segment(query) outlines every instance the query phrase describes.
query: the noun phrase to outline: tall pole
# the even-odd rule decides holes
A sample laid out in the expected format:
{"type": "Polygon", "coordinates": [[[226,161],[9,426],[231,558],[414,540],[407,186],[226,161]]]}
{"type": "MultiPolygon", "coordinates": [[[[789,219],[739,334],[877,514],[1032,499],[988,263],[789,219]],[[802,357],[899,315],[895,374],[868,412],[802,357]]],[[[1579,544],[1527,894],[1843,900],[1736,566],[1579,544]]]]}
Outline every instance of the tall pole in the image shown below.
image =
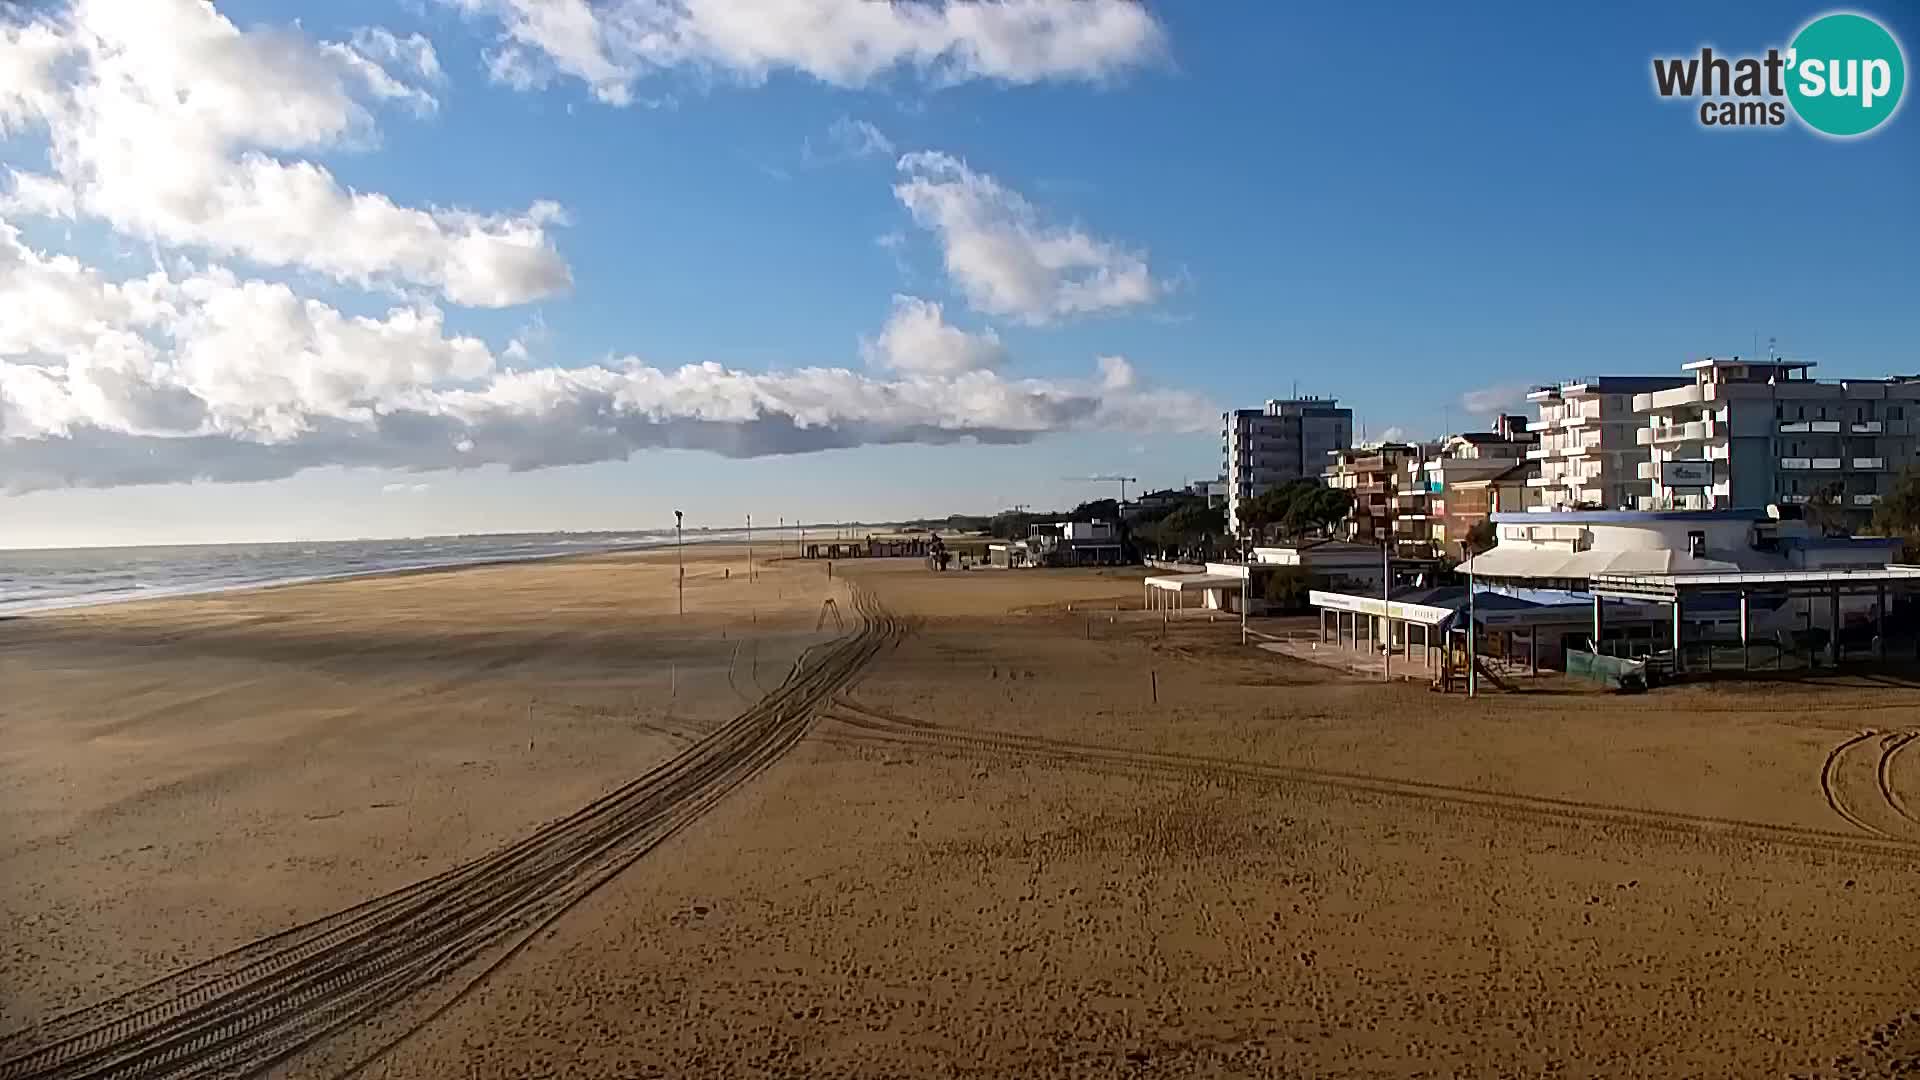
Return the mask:
{"type": "Polygon", "coordinates": [[[677,580],[678,610],[679,616],[684,617],[684,550],[682,540],[682,530],[683,512],[676,509],[675,513],[676,549],[678,568],[677,580]]]}
{"type": "Polygon", "coordinates": [[[1381,622],[1386,647],[1382,650],[1383,672],[1383,681],[1390,681],[1391,639],[1390,594],[1391,581],[1390,554],[1391,537],[1383,544],[1382,551],[1383,556],[1382,563],[1383,576],[1382,585],[1382,596],[1383,604],[1381,622]]]}
{"type": "MultiPolygon", "coordinates": [[[[1467,608],[1468,618],[1467,635],[1469,658],[1467,678],[1468,693],[1470,698],[1476,696],[1477,686],[1477,643],[1475,619],[1474,570],[1471,556],[1468,562],[1468,585],[1467,608]]],[[[1537,635],[1537,625],[1533,632],[1537,635]]]]}
{"type": "Polygon", "coordinates": [[[754,575],[753,562],[752,531],[751,513],[746,515],[746,531],[747,551],[749,563],[749,572],[748,579],[751,584],[754,575]]]}
{"type": "Polygon", "coordinates": [[[1248,640],[1248,628],[1247,624],[1251,570],[1248,538],[1243,529],[1242,538],[1242,577],[1240,615],[1240,635],[1242,647],[1246,645],[1248,640]]]}
{"type": "Polygon", "coordinates": [[[1390,555],[1394,540],[1392,533],[1395,513],[1395,487],[1391,470],[1386,467],[1386,451],[1384,445],[1381,450],[1383,482],[1385,493],[1384,518],[1382,598],[1383,602],[1381,622],[1387,647],[1382,651],[1383,681],[1390,682],[1391,640],[1390,600],[1391,578],[1390,555]]]}

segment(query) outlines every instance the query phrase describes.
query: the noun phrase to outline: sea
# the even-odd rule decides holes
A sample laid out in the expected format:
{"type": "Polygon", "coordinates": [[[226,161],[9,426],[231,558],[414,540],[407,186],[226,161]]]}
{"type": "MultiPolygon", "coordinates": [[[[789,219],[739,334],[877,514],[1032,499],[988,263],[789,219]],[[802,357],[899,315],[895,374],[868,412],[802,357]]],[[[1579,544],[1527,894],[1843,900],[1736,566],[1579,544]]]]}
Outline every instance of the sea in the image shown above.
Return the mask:
{"type": "MultiPolygon", "coordinates": [[[[533,533],[449,536],[401,539],[94,548],[0,550],[0,617],[88,605],[218,592],[267,585],[300,583],[404,571],[668,546],[676,541],[672,529],[662,531],[533,533]]],[[[738,542],[749,538],[745,530],[689,530],[683,535],[686,543],[738,542]]],[[[791,526],[787,530],[755,529],[751,538],[772,548],[783,539],[790,544],[800,533],[791,526]]],[[[830,535],[828,527],[808,528],[811,535],[830,535]]]]}

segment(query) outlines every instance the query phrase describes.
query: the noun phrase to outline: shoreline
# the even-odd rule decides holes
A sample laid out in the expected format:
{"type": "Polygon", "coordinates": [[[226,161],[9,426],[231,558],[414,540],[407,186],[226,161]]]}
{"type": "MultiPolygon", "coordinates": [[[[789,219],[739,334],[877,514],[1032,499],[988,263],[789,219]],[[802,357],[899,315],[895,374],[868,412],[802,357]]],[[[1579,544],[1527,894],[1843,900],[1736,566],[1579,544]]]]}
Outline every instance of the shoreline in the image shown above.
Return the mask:
{"type": "MultiPolygon", "coordinates": [[[[66,613],[84,609],[150,601],[185,600],[258,589],[262,590],[372,578],[448,572],[459,570],[628,553],[667,550],[676,545],[670,540],[620,543],[562,551],[545,551],[527,555],[493,554],[473,558],[316,574],[268,578],[246,581],[156,588],[150,591],[118,595],[76,594],[42,601],[0,601],[0,621],[66,613]]],[[[722,545],[746,546],[743,530],[733,530],[722,536],[705,535],[681,542],[688,548],[722,545]]],[[[79,549],[33,549],[38,550],[83,550],[79,549]]]]}

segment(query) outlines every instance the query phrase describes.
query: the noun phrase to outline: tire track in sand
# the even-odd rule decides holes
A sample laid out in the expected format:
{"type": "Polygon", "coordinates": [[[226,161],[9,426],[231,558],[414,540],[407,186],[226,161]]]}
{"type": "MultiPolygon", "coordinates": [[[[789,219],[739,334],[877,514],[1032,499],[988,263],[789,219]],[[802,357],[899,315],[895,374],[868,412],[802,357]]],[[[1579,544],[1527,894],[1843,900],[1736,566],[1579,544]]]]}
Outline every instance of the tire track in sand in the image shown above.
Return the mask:
{"type": "Polygon", "coordinates": [[[1827,852],[1886,858],[1901,862],[1920,862],[1920,842],[1882,833],[1866,839],[1856,833],[1563,799],[1325,769],[1255,763],[1180,753],[1118,749],[1013,733],[946,727],[924,720],[908,720],[854,701],[842,694],[821,715],[839,728],[830,739],[923,748],[1021,761],[1048,761],[1073,767],[1148,777],[1200,778],[1229,784],[1249,782],[1414,801],[1423,805],[1496,818],[1520,817],[1689,835],[1750,840],[1827,852]]]}
{"type": "Polygon", "coordinates": [[[1867,729],[1831,748],[1824,762],[1820,777],[1823,794],[1834,813],[1857,829],[1877,836],[1902,838],[1920,837],[1920,820],[1909,810],[1895,782],[1895,766],[1905,748],[1920,736],[1920,732],[1867,729]]]}
{"type": "Polygon", "coordinates": [[[1920,737],[1920,732],[1905,732],[1896,739],[1886,740],[1876,771],[1877,784],[1884,799],[1902,819],[1916,826],[1920,826],[1920,819],[1908,808],[1902,795],[1892,781],[1893,765],[1897,756],[1907,747],[1920,737]]]}
{"type": "Polygon", "coordinates": [[[780,688],[672,760],[513,844],[443,873],[299,927],[256,941],[143,987],[0,1039],[0,1080],[49,1080],[85,1077],[117,1080],[254,1075],[345,1030],[382,1052],[449,1007],[559,916],[782,755],[805,733],[818,706],[852,683],[876,654],[898,641],[906,626],[863,591],[854,591],[860,627],[806,657],[780,688]]]}

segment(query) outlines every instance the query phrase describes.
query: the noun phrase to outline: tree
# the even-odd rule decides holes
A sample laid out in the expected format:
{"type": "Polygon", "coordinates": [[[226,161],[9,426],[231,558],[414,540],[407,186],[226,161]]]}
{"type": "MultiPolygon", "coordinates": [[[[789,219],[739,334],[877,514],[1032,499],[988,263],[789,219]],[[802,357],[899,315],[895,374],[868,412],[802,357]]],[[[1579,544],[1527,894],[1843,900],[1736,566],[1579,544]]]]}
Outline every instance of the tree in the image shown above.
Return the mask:
{"type": "Polygon", "coordinates": [[[1277,486],[1243,503],[1239,518],[1259,537],[1275,526],[1284,537],[1297,538],[1316,532],[1323,532],[1332,524],[1346,517],[1352,509],[1352,492],[1326,487],[1311,479],[1301,479],[1277,486]]]}
{"type": "Polygon", "coordinates": [[[1876,505],[1872,519],[1875,531],[1886,536],[1900,538],[1903,542],[1902,561],[1920,561],[1920,467],[1908,467],[1896,478],[1891,491],[1882,496],[1876,505]]]}
{"type": "Polygon", "coordinates": [[[1842,486],[1836,483],[1823,488],[1810,496],[1803,510],[1803,518],[1827,536],[1844,535],[1849,531],[1849,523],[1842,505],[1844,496],[1842,486]]]}
{"type": "Polygon", "coordinates": [[[1158,521],[1141,529],[1144,535],[1149,529],[1153,538],[1164,547],[1191,547],[1199,545],[1213,537],[1223,535],[1226,530],[1224,513],[1219,509],[1208,507],[1201,501],[1180,506],[1158,521]]]}
{"type": "Polygon", "coordinates": [[[1333,524],[1347,517],[1352,512],[1353,494],[1347,490],[1326,487],[1310,481],[1301,481],[1283,522],[1283,528],[1288,535],[1298,537],[1314,532],[1324,532],[1333,524]]]}
{"type": "Polygon", "coordinates": [[[1108,498],[1088,501],[1080,504],[1072,513],[1071,520],[1084,522],[1093,520],[1118,521],[1120,517],[1118,501],[1108,498]]]}
{"type": "Polygon", "coordinates": [[[1225,531],[1225,519],[1222,510],[1197,503],[1178,507],[1161,520],[1162,531],[1182,538],[1221,533],[1225,531]]]}
{"type": "Polygon", "coordinates": [[[1497,545],[1497,533],[1491,519],[1482,519],[1469,528],[1463,540],[1463,546],[1467,554],[1471,556],[1490,550],[1497,545]]]}

